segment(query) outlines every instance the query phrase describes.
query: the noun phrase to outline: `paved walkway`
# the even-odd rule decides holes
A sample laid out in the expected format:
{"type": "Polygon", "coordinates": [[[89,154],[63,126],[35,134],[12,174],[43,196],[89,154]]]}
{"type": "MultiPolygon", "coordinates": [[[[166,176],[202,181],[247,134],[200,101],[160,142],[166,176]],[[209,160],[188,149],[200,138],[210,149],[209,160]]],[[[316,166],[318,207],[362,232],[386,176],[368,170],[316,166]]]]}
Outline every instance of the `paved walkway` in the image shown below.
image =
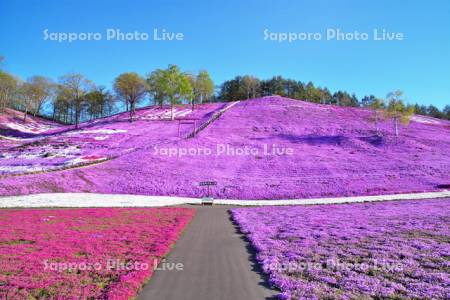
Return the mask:
{"type": "Polygon", "coordinates": [[[183,264],[183,271],[157,270],[139,296],[138,300],[148,299],[169,300],[181,300],[185,299],[206,300],[234,300],[273,299],[278,292],[269,288],[254,259],[254,254],[250,247],[231,220],[228,212],[228,208],[219,206],[211,207],[204,206],[197,208],[197,213],[194,219],[169,255],[165,262],[165,266],[173,266],[177,263],[183,264]]]}

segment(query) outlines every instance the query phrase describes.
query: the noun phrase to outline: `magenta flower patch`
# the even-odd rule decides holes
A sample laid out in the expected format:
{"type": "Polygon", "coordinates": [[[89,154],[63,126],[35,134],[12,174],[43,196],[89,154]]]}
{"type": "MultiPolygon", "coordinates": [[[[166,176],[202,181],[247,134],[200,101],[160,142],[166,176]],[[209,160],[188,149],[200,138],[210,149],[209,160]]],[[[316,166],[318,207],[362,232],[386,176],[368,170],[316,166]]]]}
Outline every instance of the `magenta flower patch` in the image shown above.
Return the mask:
{"type": "Polygon", "coordinates": [[[450,299],[450,287],[449,263],[450,255],[450,198],[440,200],[428,200],[359,204],[282,207],[272,207],[233,209],[232,215],[257,251],[257,259],[263,269],[270,277],[270,282],[282,292],[281,297],[287,299],[365,299],[369,297],[377,299],[450,299]]]}
{"type": "Polygon", "coordinates": [[[153,208],[147,209],[120,208],[114,209],[14,210],[0,210],[0,298],[17,299],[55,298],[60,299],[128,299],[136,294],[145,281],[152,275],[154,267],[169,250],[195,213],[194,209],[178,208],[153,208]]]}

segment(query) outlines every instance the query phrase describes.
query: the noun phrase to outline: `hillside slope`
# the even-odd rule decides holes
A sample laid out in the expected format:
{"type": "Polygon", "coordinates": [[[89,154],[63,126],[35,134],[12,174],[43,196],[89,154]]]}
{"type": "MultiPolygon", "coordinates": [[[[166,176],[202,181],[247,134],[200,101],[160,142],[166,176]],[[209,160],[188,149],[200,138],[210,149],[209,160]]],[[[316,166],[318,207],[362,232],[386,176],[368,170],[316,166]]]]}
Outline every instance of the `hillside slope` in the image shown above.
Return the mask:
{"type": "Polygon", "coordinates": [[[25,123],[24,120],[24,113],[11,109],[7,108],[3,113],[0,113],[0,138],[5,137],[27,138],[40,134],[61,128],[63,125],[39,117],[35,117],[31,115],[27,115],[25,123]]]}
{"type": "MultiPolygon", "coordinates": [[[[39,119],[30,119],[24,122],[22,118],[17,119],[13,117],[17,112],[11,110],[1,116],[0,119],[7,119],[4,125],[18,129],[11,134],[5,130],[6,135],[0,136],[0,146],[2,150],[0,157],[0,175],[14,175],[38,172],[45,172],[87,165],[113,159],[125,154],[158,144],[181,138],[194,130],[194,124],[182,124],[178,127],[178,121],[169,122],[170,112],[169,107],[149,107],[137,110],[133,123],[129,123],[129,113],[122,113],[109,117],[82,123],[76,131],[73,126],[50,126],[47,121],[39,119]],[[39,129],[34,132],[27,130],[31,127],[39,129]]],[[[193,112],[189,106],[179,106],[175,108],[174,114],[177,120],[189,118],[197,119],[198,127],[212,116],[214,112],[224,107],[223,103],[198,106],[193,112]]]]}
{"type": "MultiPolygon", "coordinates": [[[[200,181],[216,181],[218,186],[211,188],[215,198],[263,199],[304,198],[326,196],[368,195],[439,190],[437,185],[450,183],[450,122],[415,116],[408,128],[402,129],[400,138],[396,139],[392,136],[392,123],[387,121],[380,124],[382,137],[375,136],[370,111],[362,109],[321,105],[278,97],[266,97],[240,102],[192,139],[168,139],[166,135],[161,135],[158,143],[152,143],[104,163],[84,168],[0,179],[0,193],[5,195],[60,191],[145,194],[150,195],[170,195],[200,197],[205,195],[205,189],[199,186],[200,181]]],[[[173,127],[174,122],[166,122],[159,128],[150,128],[142,122],[143,130],[152,132],[146,138],[159,135],[157,130],[167,130],[165,126],[173,127]]],[[[129,141],[140,144],[145,140],[133,135],[138,128],[128,129],[129,141]]]]}

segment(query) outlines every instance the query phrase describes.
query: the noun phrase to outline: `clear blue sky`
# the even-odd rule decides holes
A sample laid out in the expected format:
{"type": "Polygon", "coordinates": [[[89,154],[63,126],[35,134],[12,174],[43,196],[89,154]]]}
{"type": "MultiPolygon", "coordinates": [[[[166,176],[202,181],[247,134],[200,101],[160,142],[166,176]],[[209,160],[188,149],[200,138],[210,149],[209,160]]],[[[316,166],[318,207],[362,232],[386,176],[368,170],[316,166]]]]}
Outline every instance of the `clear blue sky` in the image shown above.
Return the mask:
{"type": "Polygon", "coordinates": [[[394,0],[372,1],[298,1],[245,1],[241,0],[215,1],[115,1],[94,0],[88,1],[0,0],[0,54],[6,57],[4,68],[24,79],[37,73],[55,78],[68,72],[81,72],[96,83],[110,87],[115,76],[126,71],[135,71],[144,75],[156,68],[165,67],[169,64],[177,64],[185,71],[208,70],[217,84],[240,74],[252,74],[262,78],[280,75],[304,81],[311,81],[320,86],[327,86],[332,92],[341,89],[356,93],[358,97],[368,94],[384,97],[390,90],[403,89],[408,101],[435,105],[441,108],[450,102],[450,1],[406,1],[394,0]],[[108,27],[125,31],[153,32],[154,28],[184,33],[184,41],[106,41],[105,31],[108,27]],[[327,41],[325,35],[326,28],[338,28],[346,32],[370,32],[374,29],[405,33],[405,41],[327,41]],[[44,40],[43,29],[53,32],[99,32],[103,34],[103,40],[66,43],[44,40]],[[274,32],[318,32],[323,34],[322,41],[300,41],[289,43],[264,40],[264,29],[274,32]]]}

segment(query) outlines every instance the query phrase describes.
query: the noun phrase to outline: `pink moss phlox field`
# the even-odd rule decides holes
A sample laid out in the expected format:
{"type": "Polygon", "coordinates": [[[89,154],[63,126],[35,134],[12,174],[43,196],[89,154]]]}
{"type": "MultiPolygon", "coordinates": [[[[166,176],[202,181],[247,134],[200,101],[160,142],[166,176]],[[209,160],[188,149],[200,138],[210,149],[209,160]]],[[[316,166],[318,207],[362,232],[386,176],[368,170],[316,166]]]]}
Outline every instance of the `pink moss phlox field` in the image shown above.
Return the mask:
{"type": "MultiPolygon", "coordinates": [[[[393,124],[390,119],[379,123],[381,136],[376,136],[372,110],[317,104],[274,96],[239,102],[193,138],[177,137],[178,121],[145,120],[145,114],[155,115],[158,109],[167,114],[168,108],[148,108],[138,111],[136,122],[129,124],[126,113],[83,125],[80,130],[50,135],[48,139],[67,138],[67,145],[56,151],[46,150],[50,145],[43,142],[36,147],[16,148],[16,156],[0,158],[0,171],[2,161],[9,166],[9,172],[23,172],[23,164],[31,168],[57,165],[87,163],[82,157],[94,155],[100,162],[104,157],[115,158],[102,163],[83,168],[14,177],[0,178],[0,195],[12,195],[51,192],[86,192],[197,197],[205,197],[207,190],[197,183],[204,181],[216,181],[217,185],[210,190],[214,198],[241,199],[286,199],[370,195],[439,191],[439,186],[450,182],[450,122],[421,116],[414,116],[407,128],[401,128],[398,140],[393,135],[393,124]],[[43,157],[26,160],[30,149],[43,152],[43,157]],[[274,148],[293,152],[289,154],[273,154],[274,148]],[[59,157],[60,150],[69,152],[66,157],[59,157]],[[239,154],[246,149],[250,150],[249,154],[239,154]],[[168,151],[175,151],[176,155],[167,155],[168,151]]],[[[182,117],[198,117],[203,122],[229,103],[199,104],[193,112],[182,117]]],[[[192,125],[182,125],[186,133],[192,130],[192,125]]],[[[177,111],[184,111],[188,107],[182,106],[177,111]]]]}
{"type": "Polygon", "coordinates": [[[143,284],[153,273],[155,261],[159,262],[168,251],[195,213],[194,209],[180,208],[160,208],[140,209],[130,208],[104,209],[31,210],[0,210],[0,298],[18,299],[128,299],[134,296],[143,284]]]}
{"type": "MultiPolygon", "coordinates": [[[[75,131],[74,126],[65,126],[42,119],[29,116],[24,124],[19,112],[9,110],[0,116],[0,175],[23,174],[34,172],[53,171],[102,161],[113,158],[160,143],[167,142],[178,137],[178,121],[169,122],[170,114],[170,108],[166,106],[158,107],[138,109],[131,124],[128,114],[120,114],[110,117],[94,120],[81,124],[79,129],[75,131]]],[[[176,119],[191,118],[198,119],[198,126],[205,122],[214,111],[220,109],[224,104],[210,104],[197,107],[193,112],[190,106],[177,106],[174,111],[176,119]]],[[[193,130],[193,126],[183,125],[180,129],[180,136],[184,137],[193,130]]]]}
{"type": "Polygon", "coordinates": [[[263,269],[270,277],[270,282],[281,290],[280,298],[288,299],[450,299],[450,199],[435,200],[403,201],[379,203],[331,205],[314,206],[245,208],[232,210],[232,215],[257,252],[257,259],[263,269]]]}

